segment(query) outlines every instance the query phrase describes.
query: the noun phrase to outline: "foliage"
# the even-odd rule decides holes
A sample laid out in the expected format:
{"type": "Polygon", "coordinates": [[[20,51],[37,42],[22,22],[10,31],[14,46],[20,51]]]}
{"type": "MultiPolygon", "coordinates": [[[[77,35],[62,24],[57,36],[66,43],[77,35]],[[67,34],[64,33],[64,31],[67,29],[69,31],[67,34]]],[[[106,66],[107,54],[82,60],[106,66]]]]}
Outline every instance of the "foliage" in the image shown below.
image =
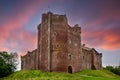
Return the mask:
{"type": "Polygon", "coordinates": [[[108,70],[118,75],[120,75],[120,66],[112,67],[114,66],[106,66],[104,69],[108,70]]]}
{"type": "Polygon", "coordinates": [[[7,52],[0,52],[0,77],[3,77],[8,75],[15,71],[16,67],[18,63],[16,62],[18,61],[17,57],[17,53],[12,53],[8,54],[7,52]]]}
{"type": "Polygon", "coordinates": [[[67,73],[49,72],[42,72],[38,70],[21,70],[23,71],[18,71],[4,78],[1,79],[4,80],[108,80],[106,79],[111,80],[119,80],[120,78],[120,76],[113,74],[113,73],[106,70],[83,70],[79,72],[71,74],[67,73]]]}

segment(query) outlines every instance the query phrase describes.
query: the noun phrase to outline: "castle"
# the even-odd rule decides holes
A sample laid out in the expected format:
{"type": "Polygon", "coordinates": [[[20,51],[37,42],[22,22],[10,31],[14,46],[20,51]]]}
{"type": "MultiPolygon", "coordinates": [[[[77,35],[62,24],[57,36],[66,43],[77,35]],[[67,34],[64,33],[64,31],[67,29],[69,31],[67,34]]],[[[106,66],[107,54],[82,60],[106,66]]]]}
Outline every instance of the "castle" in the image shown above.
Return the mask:
{"type": "Polygon", "coordinates": [[[101,69],[102,67],[102,54],[97,52],[94,48],[89,48],[84,45],[86,44],[81,45],[81,27],[78,27],[80,26],[76,24],[76,25],[71,27],[68,23],[66,16],[67,15],[60,15],[51,13],[53,12],[50,12],[42,14],[42,21],[38,26],[38,40],[37,49],[36,49],[31,52],[28,51],[26,55],[22,56],[21,57],[21,68],[22,70],[26,70],[37,69],[42,71],[46,71],[53,72],[51,71],[60,72],[65,72],[72,73],[80,71],[84,69],[101,69]]]}

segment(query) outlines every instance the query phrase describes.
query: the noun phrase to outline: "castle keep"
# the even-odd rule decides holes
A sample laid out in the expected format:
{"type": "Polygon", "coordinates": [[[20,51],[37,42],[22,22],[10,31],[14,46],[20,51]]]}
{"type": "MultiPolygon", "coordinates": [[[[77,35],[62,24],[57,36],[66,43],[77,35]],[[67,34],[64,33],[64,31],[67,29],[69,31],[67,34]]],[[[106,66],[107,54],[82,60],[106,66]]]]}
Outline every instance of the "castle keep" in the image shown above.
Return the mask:
{"type": "Polygon", "coordinates": [[[66,15],[62,15],[54,14],[50,12],[49,12],[45,14],[42,14],[42,21],[38,26],[38,40],[37,49],[36,49],[31,52],[27,51],[29,52],[25,55],[21,57],[21,69],[26,70],[34,69],[38,69],[42,71],[47,71],[52,72],[50,71],[63,72],[67,72],[72,73],[77,72],[83,69],[101,69],[102,67],[102,54],[97,52],[94,48],[89,48],[85,46],[85,44],[82,45],[81,42],[81,27],[78,26],[80,25],[71,26],[69,25],[67,20],[66,15]]]}

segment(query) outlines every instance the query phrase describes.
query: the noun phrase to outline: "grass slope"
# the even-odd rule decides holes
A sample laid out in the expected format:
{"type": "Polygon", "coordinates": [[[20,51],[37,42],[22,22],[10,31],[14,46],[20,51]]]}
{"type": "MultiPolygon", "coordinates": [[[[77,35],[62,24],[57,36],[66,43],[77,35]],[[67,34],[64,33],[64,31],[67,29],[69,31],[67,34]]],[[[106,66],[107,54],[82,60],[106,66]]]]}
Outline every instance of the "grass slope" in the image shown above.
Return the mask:
{"type": "Polygon", "coordinates": [[[1,78],[0,80],[108,80],[106,79],[111,80],[120,80],[120,76],[116,75],[111,72],[104,70],[85,70],[75,73],[71,74],[65,73],[49,72],[42,72],[38,70],[31,70],[27,71],[18,71],[4,78],[1,78]]]}

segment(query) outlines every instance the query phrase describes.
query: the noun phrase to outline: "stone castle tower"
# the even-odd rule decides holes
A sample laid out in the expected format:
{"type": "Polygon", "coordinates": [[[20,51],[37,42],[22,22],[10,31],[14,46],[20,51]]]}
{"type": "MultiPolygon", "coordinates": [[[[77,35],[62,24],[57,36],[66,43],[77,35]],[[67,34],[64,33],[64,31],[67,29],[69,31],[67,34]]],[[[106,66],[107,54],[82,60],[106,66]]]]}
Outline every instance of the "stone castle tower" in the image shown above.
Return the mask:
{"type": "Polygon", "coordinates": [[[101,69],[102,67],[102,62],[101,60],[102,54],[97,52],[94,48],[90,48],[86,47],[83,45],[81,45],[81,35],[80,37],[81,32],[81,28],[76,23],[76,25],[71,27],[68,23],[66,16],[67,15],[62,15],[54,14],[50,12],[49,12],[45,14],[42,14],[42,20],[41,24],[38,25],[38,48],[35,50],[31,52],[29,52],[24,56],[21,57],[22,64],[21,68],[24,69],[38,69],[42,71],[47,71],[52,72],[50,71],[63,72],[67,72],[72,73],[77,72],[83,69],[101,69]]]}

